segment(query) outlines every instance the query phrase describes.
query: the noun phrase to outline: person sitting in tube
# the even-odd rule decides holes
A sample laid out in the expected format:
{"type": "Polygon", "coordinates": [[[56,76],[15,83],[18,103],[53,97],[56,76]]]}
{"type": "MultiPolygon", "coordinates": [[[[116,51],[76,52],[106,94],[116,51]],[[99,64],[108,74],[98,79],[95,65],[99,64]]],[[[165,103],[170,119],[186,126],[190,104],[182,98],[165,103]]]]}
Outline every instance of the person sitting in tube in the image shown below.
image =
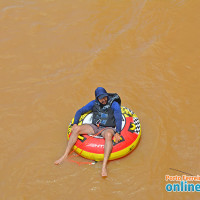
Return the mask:
{"type": "Polygon", "coordinates": [[[90,102],[76,112],[74,122],[72,129],[72,133],[69,139],[64,155],[54,163],[57,165],[61,164],[64,160],[69,154],[73,146],[77,142],[78,135],[85,134],[95,134],[99,133],[105,139],[104,150],[104,158],[102,167],[102,171],[101,175],[106,178],[107,174],[107,163],[113,147],[112,138],[114,134],[114,140],[117,144],[120,140],[120,136],[122,120],[122,115],[120,106],[121,104],[121,100],[118,94],[114,93],[109,93],[102,87],[98,87],[95,91],[95,95],[96,99],[90,102]],[[89,111],[93,112],[92,124],[88,124],[78,125],[79,120],[80,116],[89,111]]]}

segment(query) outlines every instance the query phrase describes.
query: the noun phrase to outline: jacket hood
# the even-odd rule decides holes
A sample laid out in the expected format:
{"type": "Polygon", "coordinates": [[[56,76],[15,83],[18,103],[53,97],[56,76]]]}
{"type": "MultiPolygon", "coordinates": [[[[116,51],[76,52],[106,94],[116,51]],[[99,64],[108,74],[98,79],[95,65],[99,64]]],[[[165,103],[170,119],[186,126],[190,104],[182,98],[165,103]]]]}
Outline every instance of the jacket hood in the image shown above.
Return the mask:
{"type": "Polygon", "coordinates": [[[97,100],[99,96],[102,95],[107,95],[108,97],[108,94],[106,90],[102,87],[98,87],[95,91],[95,96],[97,100]]]}

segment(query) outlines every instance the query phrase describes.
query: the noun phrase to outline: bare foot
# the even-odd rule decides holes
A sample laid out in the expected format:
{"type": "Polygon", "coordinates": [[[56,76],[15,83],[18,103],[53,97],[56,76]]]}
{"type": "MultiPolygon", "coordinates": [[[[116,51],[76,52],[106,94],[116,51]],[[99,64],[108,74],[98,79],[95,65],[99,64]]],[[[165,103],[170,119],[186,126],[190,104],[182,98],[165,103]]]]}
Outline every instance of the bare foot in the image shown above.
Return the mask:
{"type": "Polygon", "coordinates": [[[62,157],[54,162],[55,165],[59,165],[60,164],[64,161],[65,157],[62,156],[62,157]]]}
{"type": "Polygon", "coordinates": [[[106,168],[102,168],[102,177],[107,177],[107,169],[106,168]]]}

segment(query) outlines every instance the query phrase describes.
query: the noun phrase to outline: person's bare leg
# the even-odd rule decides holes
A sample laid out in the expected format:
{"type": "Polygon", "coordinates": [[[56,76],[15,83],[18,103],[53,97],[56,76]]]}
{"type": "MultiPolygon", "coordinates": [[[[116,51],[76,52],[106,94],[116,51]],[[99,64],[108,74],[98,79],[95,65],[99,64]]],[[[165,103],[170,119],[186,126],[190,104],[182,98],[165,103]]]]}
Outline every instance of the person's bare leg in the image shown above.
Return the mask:
{"type": "Polygon", "coordinates": [[[107,175],[107,163],[111,152],[113,147],[112,140],[113,134],[114,136],[114,131],[112,129],[108,129],[104,131],[103,131],[102,135],[105,139],[104,150],[104,158],[102,168],[102,177],[106,177],[107,175]]]}
{"type": "Polygon", "coordinates": [[[62,163],[64,160],[69,154],[72,148],[76,142],[78,137],[78,135],[83,134],[94,134],[94,132],[91,126],[89,125],[79,125],[81,126],[76,126],[73,130],[68,142],[64,155],[54,162],[54,164],[58,165],[62,163]]]}

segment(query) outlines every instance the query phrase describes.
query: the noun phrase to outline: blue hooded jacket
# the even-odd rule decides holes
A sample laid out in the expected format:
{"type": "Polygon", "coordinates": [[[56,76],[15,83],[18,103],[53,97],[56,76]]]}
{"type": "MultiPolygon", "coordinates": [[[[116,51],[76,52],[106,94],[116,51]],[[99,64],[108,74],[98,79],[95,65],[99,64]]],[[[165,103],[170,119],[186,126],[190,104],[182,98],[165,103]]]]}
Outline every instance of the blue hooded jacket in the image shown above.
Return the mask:
{"type": "MultiPolygon", "coordinates": [[[[96,100],[97,100],[100,95],[107,96],[108,96],[108,94],[106,90],[102,87],[98,87],[95,91],[95,96],[96,98],[97,99],[90,102],[86,105],[77,111],[75,115],[74,124],[78,124],[79,120],[81,115],[89,111],[92,111],[94,105],[96,100]]],[[[111,108],[112,108],[114,112],[114,116],[116,124],[116,132],[119,133],[121,132],[122,116],[121,110],[120,106],[118,102],[114,101],[111,106],[111,108]]]]}
{"type": "Polygon", "coordinates": [[[108,96],[108,94],[106,90],[102,87],[98,87],[95,91],[95,96],[98,101],[98,97],[104,95],[104,96],[108,96]]]}

